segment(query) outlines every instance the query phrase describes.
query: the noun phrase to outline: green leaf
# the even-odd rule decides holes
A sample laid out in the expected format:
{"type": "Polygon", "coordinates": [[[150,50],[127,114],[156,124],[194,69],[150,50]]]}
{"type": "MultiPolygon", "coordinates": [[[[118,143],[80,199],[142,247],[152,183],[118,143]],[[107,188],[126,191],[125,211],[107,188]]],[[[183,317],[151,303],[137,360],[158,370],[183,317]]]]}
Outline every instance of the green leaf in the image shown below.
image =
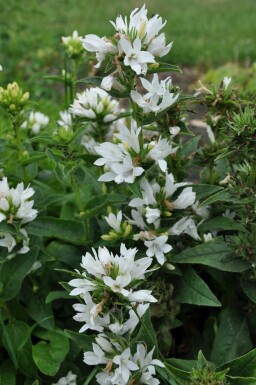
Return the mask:
{"type": "Polygon", "coordinates": [[[210,358],[211,361],[218,365],[224,362],[226,362],[234,359],[245,353],[252,348],[252,343],[246,319],[238,306],[237,309],[230,307],[225,309],[221,314],[219,327],[216,334],[211,353],[210,358]]]}
{"type": "Polygon", "coordinates": [[[95,335],[88,335],[74,332],[74,331],[69,330],[65,329],[65,334],[75,342],[76,342],[77,345],[85,351],[91,350],[92,348],[92,343],[95,342],[95,335]]]}
{"type": "Polygon", "coordinates": [[[5,333],[3,340],[3,344],[10,355],[13,353],[10,350],[10,342],[14,350],[19,369],[27,376],[32,377],[35,375],[35,366],[32,359],[32,346],[30,338],[31,329],[27,324],[22,321],[16,321],[9,323],[6,327],[6,331],[9,337],[9,342],[7,339],[5,333]]]}
{"type": "Polygon", "coordinates": [[[250,377],[246,378],[242,377],[232,377],[228,375],[226,377],[230,385],[256,385],[256,377],[250,377]]]}
{"type": "Polygon", "coordinates": [[[182,73],[182,70],[178,66],[167,63],[163,63],[159,62],[158,63],[154,63],[149,65],[148,67],[147,74],[159,73],[162,72],[177,72],[182,73]]]}
{"type": "Polygon", "coordinates": [[[82,254],[83,254],[82,250],[78,247],[74,245],[64,244],[57,241],[53,241],[48,245],[47,249],[47,253],[52,257],[58,261],[64,262],[66,264],[73,268],[78,265],[81,261],[82,254]]]}
{"type": "Polygon", "coordinates": [[[230,218],[225,217],[221,216],[223,217],[216,217],[212,219],[205,221],[199,226],[199,230],[203,232],[206,232],[210,230],[236,230],[244,232],[247,232],[246,228],[241,224],[230,218]]]}
{"type": "Polygon", "coordinates": [[[256,303],[256,281],[243,280],[242,283],[242,288],[244,292],[247,296],[252,302],[256,303]]]}
{"type": "Polygon", "coordinates": [[[221,365],[216,369],[221,370],[225,370],[223,369],[229,368],[229,370],[228,375],[236,377],[236,376],[245,377],[255,377],[256,379],[256,349],[252,350],[246,354],[231,361],[225,363],[221,365]]]}
{"type": "Polygon", "coordinates": [[[39,380],[35,380],[32,385],[40,385],[38,381],[39,380]]]}
{"type": "Polygon", "coordinates": [[[0,225],[0,233],[11,233],[9,234],[15,235],[19,237],[25,238],[23,234],[19,232],[15,225],[9,224],[5,222],[1,222],[0,225]]]}
{"type": "Polygon", "coordinates": [[[215,296],[211,291],[207,285],[191,267],[186,267],[183,271],[183,277],[174,277],[174,297],[177,302],[205,306],[221,306],[221,304],[215,296]]]}
{"type": "Polygon", "coordinates": [[[223,187],[213,185],[201,184],[194,184],[196,185],[191,185],[192,188],[194,193],[195,191],[197,200],[200,200],[206,197],[207,196],[217,192],[224,189],[223,188],[223,187]]]}
{"type": "Polygon", "coordinates": [[[49,293],[46,298],[45,301],[46,304],[50,303],[58,299],[72,299],[68,292],[64,291],[53,291],[49,293]]]}
{"type": "Polygon", "coordinates": [[[83,244],[86,242],[83,227],[81,222],[66,220],[50,217],[40,217],[31,222],[26,226],[26,230],[27,230],[29,234],[41,237],[55,238],[69,242],[75,244],[83,244]]]}
{"type": "Polygon", "coordinates": [[[46,341],[41,341],[34,345],[32,349],[33,358],[39,370],[45,375],[54,376],[58,371],[62,362],[64,361],[68,353],[69,349],[69,342],[67,337],[62,333],[55,332],[51,331],[44,331],[40,333],[40,337],[46,341]]]}
{"type": "Polygon", "coordinates": [[[250,268],[249,264],[236,254],[234,250],[220,237],[219,237],[207,242],[206,242],[195,247],[185,250],[179,254],[173,257],[170,262],[174,262],[182,264],[200,264],[212,267],[223,271],[234,272],[241,272],[250,268]]]}
{"type": "Polygon", "coordinates": [[[32,153],[28,159],[22,161],[21,163],[24,167],[25,166],[34,162],[37,162],[48,157],[45,155],[47,154],[39,152],[35,152],[33,153],[32,153]]]}
{"type": "Polygon", "coordinates": [[[191,372],[193,368],[196,368],[197,366],[197,360],[187,360],[172,358],[165,360],[165,362],[166,362],[173,367],[187,372],[191,372]]]}
{"type": "Polygon", "coordinates": [[[157,348],[157,340],[154,328],[153,327],[151,320],[150,310],[148,309],[140,320],[141,327],[140,328],[135,338],[134,338],[132,342],[133,344],[137,344],[139,342],[145,342],[147,346],[148,351],[155,347],[157,348]]]}
{"type": "Polygon", "coordinates": [[[47,135],[40,135],[29,139],[28,142],[31,143],[35,143],[48,144],[52,145],[53,144],[53,140],[51,136],[47,135]]]}
{"type": "Polygon", "coordinates": [[[32,247],[28,253],[24,254],[18,254],[10,260],[7,260],[2,264],[0,272],[0,281],[2,284],[2,290],[0,294],[0,298],[5,301],[9,300],[15,297],[19,293],[21,286],[22,282],[26,276],[30,271],[33,265],[37,258],[39,250],[35,247],[32,247]]]}
{"type": "Polygon", "coordinates": [[[36,294],[38,295],[31,296],[27,304],[27,309],[28,313],[32,319],[39,323],[41,327],[48,329],[53,329],[54,327],[54,322],[53,313],[50,305],[45,303],[44,297],[40,294],[36,294]]]}
{"type": "Polygon", "coordinates": [[[15,369],[12,364],[10,360],[5,360],[0,367],[0,385],[16,385],[16,380],[15,369]]]}
{"type": "Polygon", "coordinates": [[[173,381],[174,379],[177,384],[178,385],[187,385],[190,377],[190,372],[188,371],[182,370],[173,366],[167,362],[169,361],[167,359],[165,362],[165,368],[161,368],[157,368],[157,371],[161,373],[160,374],[169,381],[170,384],[173,384],[173,381]],[[166,371],[166,375],[164,376],[163,376],[163,372],[166,371]]]}
{"type": "Polygon", "coordinates": [[[84,217],[86,218],[90,218],[102,212],[103,209],[110,204],[118,203],[121,204],[125,203],[127,199],[127,196],[123,194],[113,194],[109,195],[103,195],[95,197],[88,201],[85,208],[85,213],[84,217]]]}
{"type": "Polygon", "coordinates": [[[234,198],[228,191],[227,189],[220,191],[206,199],[205,201],[201,203],[199,207],[205,207],[205,206],[213,204],[213,203],[221,201],[222,202],[231,202],[235,203],[240,202],[239,200],[234,198]]]}
{"type": "Polygon", "coordinates": [[[197,135],[184,144],[178,151],[180,158],[185,158],[192,153],[193,153],[196,151],[200,138],[201,140],[201,135],[197,135]]]}

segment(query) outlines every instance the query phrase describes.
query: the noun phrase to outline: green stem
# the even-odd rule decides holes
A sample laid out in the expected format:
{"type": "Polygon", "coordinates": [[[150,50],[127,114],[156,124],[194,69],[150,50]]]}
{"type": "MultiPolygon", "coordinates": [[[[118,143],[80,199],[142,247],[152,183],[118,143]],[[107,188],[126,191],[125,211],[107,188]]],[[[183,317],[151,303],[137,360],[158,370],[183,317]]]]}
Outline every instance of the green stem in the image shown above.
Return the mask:
{"type": "MultiPolygon", "coordinates": [[[[15,353],[14,347],[13,347],[11,339],[2,318],[2,312],[0,307],[0,324],[2,328],[3,331],[3,335],[6,341],[6,344],[13,362],[15,369],[18,369],[18,361],[16,356],[15,353]]],[[[7,308],[6,306],[3,302],[2,307],[6,309],[7,308]]],[[[7,313],[9,313],[8,309],[7,309],[7,313]]]]}
{"type": "Polygon", "coordinates": [[[209,175],[210,173],[209,177],[209,181],[210,185],[214,185],[215,178],[214,171],[214,166],[212,165],[210,165],[209,170],[209,175]]]}
{"type": "Polygon", "coordinates": [[[20,160],[22,155],[22,147],[20,135],[20,126],[14,118],[13,122],[13,126],[16,142],[18,158],[18,160],[20,160]]]}

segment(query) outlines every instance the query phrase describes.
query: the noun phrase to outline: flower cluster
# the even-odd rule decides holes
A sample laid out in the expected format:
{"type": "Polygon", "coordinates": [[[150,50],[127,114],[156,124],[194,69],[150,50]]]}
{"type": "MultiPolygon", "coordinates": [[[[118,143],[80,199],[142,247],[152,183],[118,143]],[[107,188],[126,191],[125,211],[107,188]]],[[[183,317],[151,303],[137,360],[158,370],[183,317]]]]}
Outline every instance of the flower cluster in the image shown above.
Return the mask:
{"type": "MultiPolygon", "coordinates": [[[[112,341],[105,334],[100,334],[96,339],[96,343],[93,343],[93,351],[84,353],[84,362],[89,365],[106,365],[103,371],[96,375],[97,382],[101,385],[110,384],[117,385],[125,385],[131,382],[135,384],[152,384],[157,385],[161,382],[154,377],[155,373],[155,366],[164,367],[164,365],[159,359],[153,359],[154,348],[147,354],[144,344],[138,344],[136,353],[132,356],[130,347],[124,348],[120,343],[112,341]]],[[[127,345],[126,340],[122,340],[123,344],[127,345]]]]}
{"type": "Polygon", "coordinates": [[[66,53],[69,57],[74,58],[78,57],[83,54],[84,50],[82,44],[82,38],[83,37],[79,36],[78,31],[74,30],[72,36],[62,37],[62,43],[64,47],[66,53]]]}
{"type": "Polygon", "coordinates": [[[132,90],[131,93],[131,98],[142,110],[144,114],[148,114],[148,113],[152,112],[156,114],[161,112],[172,106],[178,99],[179,95],[178,94],[174,96],[174,94],[171,90],[172,82],[169,77],[164,80],[159,81],[158,75],[154,74],[152,82],[150,82],[144,78],[140,78],[142,84],[144,88],[148,92],[142,96],[139,92],[132,90]]]}
{"type": "Polygon", "coordinates": [[[108,123],[112,121],[117,118],[118,108],[118,103],[113,99],[103,90],[97,87],[94,87],[77,94],[75,99],[69,110],[74,116],[85,118],[88,120],[93,121],[100,123],[108,123]]]}
{"type": "Polygon", "coordinates": [[[21,128],[27,128],[33,132],[33,134],[38,134],[42,128],[46,127],[49,123],[49,117],[40,112],[38,112],[32,111],[29,116],[27,121],[24,122],[21,126],[21,128]]]}
{"type": "MultiPolygon", "coordinates": [[[[9,187],[8,181],[5,176],[0,182],[0,222],[6,221],[8,225],[18,222],[22,225],[34,220],[37,214],[37,210],[33,209],[34,201],[30,200],[34,193],[34,190],[30,187],[24,188],[24,183],[19,183],[15,189],[9,187]]],[[[25,229],[20,229],[20,235],[15,235],[7,232],[1,234],[0,242],[0,246],[6,247],[9,253],[13,251],[14,247],[18,244],[22,243],[22,247],[16,252],[21,253],[25,253],[29,251],[29,246],[28,248],[29,240],[25,229]]]]}
{"type": "Polygon", "coordinates": [[[29,93],[27,92],[23,93],[22,89],[20,88],[16,82],[12,82],[14,83],[9,83],[6,89],[0,87],[0,106],[6,110],[10,114],[14,115],[22,111],[27,102],[29,98],[29,93]]]}
{"type": "MultiPolygon", "coordinates": [[[[83,256],[81,265],[83,272],[79,273],[79,277],[72,280],[68,283],[73,289],[69,294],[75,296],[79,295],[83,303],[72,305],[77,312],[73,319],[84,324],[79,330],[80,334],[88,329],[101,333],[108,332],[108,336],[100,333],[96,338],[96,343],[93,343],[93,352],[84,352],[84,362],[89,365],[106,364],[106,369],[95,377],[99,384],[127,384],[131,376],[131,372],[136,371],[137,383],[143,383],[142,378],[152,379],[155,372],[154,365],[164,366],[160,361],[152,359],[153,350],[146,355],[146,351],[144,345],[137,345],[137,353],[133,357],[127,343],[126,335],[133,333],[141,318],[149,307],[149,303],[157,301],[150,290],[137,290],[138,285],[145,280],[145,274],[149,273],[148,269],[152,262],[152,258],[146,257],[135,260],[137,249],[127,249],[124,244],[121,244],[119,255],[114,255],[105,247],[99,248],[97,253],[93,248],[93,255],[88,252],[83,256]],[[112,332],[113,340],[109,336],[112,332]]],[[[160,383],[156,380],[155,384],[160,383]]]]}
{"type": "Polygon", "coordinates": [[[131,127],[130,131],[123,123],[119,123],[119,133],[113,135],[119,140],[118,144],[107,142],[102,143],[95,147],[95,151],[102,157],[95,161],[96,166],[106,166],[109,171],[103,174],[99,179],[99,181],[109,182],[114,180],[117,184],[125,182],[128,183],[133,183],[136,177],[142,175],[145,170],[142,166],[144,162],[152,163],[153,161],[159,166],[161,170],[166,171],[167,167],[167,163],[165,159],[171,154],[176,153],[177,147],[173,148],[171,143],[166,139],[159,138],[158,140],[142,145],[140,141],[142,130],[142,128],[137,126],[135,122],[131,120],[131,127]]]}
{"type": "Polygon", "coordinates": [[[58,381],[57,383],[51,385],[76,385],[76,383],[77,375],[74,374],[70,371],[69,371],[66,377],[61,377],[58,381]]]}
{"type": "Polygon", "coordinates": [[[138,75],[147,73],[148,65],[156,62],[155,58],[164,56],[171,50],[172,43],[166,45],[166,41],[165,34],[160,32],[166,23],[162,19],[158,14],[149,19],[147,16],[147,10],[144,5],[141,9],[137,8],[130,13],[129,22],[126,17],[118,16],[115,22],[111,22],[116,31],[115,37],[109,39],[105,37],[101,38],[96,35],[86,35],[83,41],[83,45],[86,50],[90,52],[95,52],[98,62],[95,67],[99,68],[104,60],[107,56],[115,56],[114,61],[119,68],[124,67],[129,67],[138,75]]]}

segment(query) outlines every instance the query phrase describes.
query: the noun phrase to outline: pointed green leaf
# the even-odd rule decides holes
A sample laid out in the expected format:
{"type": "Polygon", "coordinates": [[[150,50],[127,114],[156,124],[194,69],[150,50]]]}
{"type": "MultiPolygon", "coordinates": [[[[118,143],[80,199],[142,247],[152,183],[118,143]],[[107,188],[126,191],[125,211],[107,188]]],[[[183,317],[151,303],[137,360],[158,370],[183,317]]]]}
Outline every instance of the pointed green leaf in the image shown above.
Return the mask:
{"type": "Polygon", "coordinates": [[[219,365],[224,362],[226,362],[234,359],[245,353],[252,348],[252,343],[249,330],[248,328],[247,321],[245,317],[239,308],[236,309],[231,307],[224,310],[221,314],[219,327],[216,334],[211,353],[210,360],[216,364],[219,365]]]}
{"type": "Polygon", "coordinates": [[[228,375],[236,377],[236,376],[245,377],[255,377],[256,380],[256,349],[254,349],[242,356],[235,359],[231,361],[226,362],[218,367],[217,369],[219,370],[223,370],[227,368],[229,368],[229,370],[228,375]]]}
{"type": "Polygon", "coordinates": [[[38,255],[39,249],[33,246],[28,253],[24,254],[18,254],[10,260],[7,260],[2,264],[0,272],[0,281],[2,284],[2,289],[0,294],[0,298],[5,301],[9,300],[15,297],[19,293],[21,285],[24,279],[30,271],[38,255]]]}
{"type": "Polygon", "coordinates": [[[159,73],[164,72],[177,72],[182,73],[182,70],[178,66],[167,63],[163,63],[159,62],[158,63],[154,63],[149,65],[148,67],[147,74],[159,73]]]}
{"type": "Polygon", "coordinates": [[[179,254],[174,256],[171,260],[171,262],[175,262],[181,264],[200,264],[216,268],[223,271],[234,272],[241,272],[249,269],[250,265],[239,256],[235,252],[220,236],[208,242],[206,242],[195,247],[185,250],[179,254]]]}
{"type": "Polygon", "coordinates": [[[203,232],[206,232],[210,230],[218,230],[216,231],[223,230],[236,230],[244,232],[247,232],[246,228],[241,224],[230,218],[225,217],[221,216],[223,217],[216,217],[212,219],[205,221],[199,226],[199,230],[203,232]]]}
{"type": "Polygon", "coordinates": [[[183,277],[174,277],[174,297],[177,302],[205,306],[221,306],[221,304],[214,294],[211,291],[207,285],[191,267],[186,267],[183,271],[183,277]]]}
{"type": "Polygon", "coordinates": [[[66,241],[70,243],[77,244],[83,244],[86,242],[85,237],[84,230],[81,222],[72,221],[70,220],[66,220],[50,217],[40,217],[31,222],[26,226],[26,230],[27,230],[29,234],[39,236],[40,238],[45,237],[51,238],[55,238],[66,241]]]}
{"type": "Polygon", "coordinates": [[[247,296],[252,302],[256,303],[256,281],[243,280],[242,283],[242,288],[244,292],[247,296]]]}

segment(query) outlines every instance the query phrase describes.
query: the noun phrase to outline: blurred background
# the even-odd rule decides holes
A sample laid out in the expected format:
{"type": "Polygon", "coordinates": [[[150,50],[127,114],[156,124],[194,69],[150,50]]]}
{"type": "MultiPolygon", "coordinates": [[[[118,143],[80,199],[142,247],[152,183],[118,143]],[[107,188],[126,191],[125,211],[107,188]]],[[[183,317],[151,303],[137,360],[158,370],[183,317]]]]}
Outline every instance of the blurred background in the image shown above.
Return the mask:
{"type": "MultiPolygon", "coordinates": [[[[23,87],[24,91],[29,91],[34,99],[38,100],[42,97],[54,98],[55,91],[50,82],[42,77],[46,75],[60,73],[63,66],[63,53],[61,47],[61,37],[71,35],[74,30],[78,31],[81,36],[92,33],[102,36],[112,35],[114,31],[108,20],[114,20],[119,14],[128,16],[133,9],[143,5],[145,1],[121,0],[0,0],[0,62],[4,69],[0,74],[0,83],[5,86],[9,82],[16,80],[23,87]]],[[[184,82],[192,83],[206,75],[206,80],[215,80],[225,76],[236,76],[241,83],[247,84],[249,80],[256,84],[256,72],[253,64],[256,60],[256,0],[149,0],[145,2],[149,10],[149,15],[157,13],[168,21],[164,29],[167,37],[167,42],[174,41],[173,47],[169,54],[164,60],[180,66],[184,71],[184,82]]],[[[82,77],[86,76],[86,68],[81,70],[82,77]]]]}

